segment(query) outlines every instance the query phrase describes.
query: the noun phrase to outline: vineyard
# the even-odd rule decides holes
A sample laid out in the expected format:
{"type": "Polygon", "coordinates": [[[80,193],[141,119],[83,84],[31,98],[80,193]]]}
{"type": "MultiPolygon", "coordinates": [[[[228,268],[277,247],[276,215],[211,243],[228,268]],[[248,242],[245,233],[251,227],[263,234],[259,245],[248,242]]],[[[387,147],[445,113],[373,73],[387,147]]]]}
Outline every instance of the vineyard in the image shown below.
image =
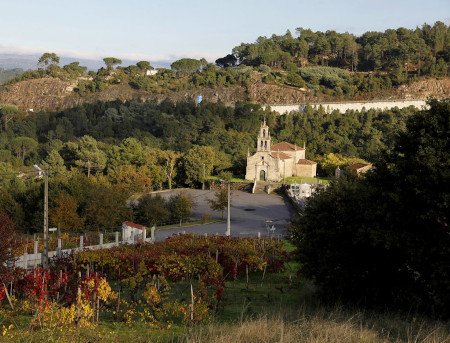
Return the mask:
{"type": "Polygon", "coordinates": [[[34,332],[67,332],[71,330],[91,329],[103,323],[130,325],[139,322],[156,329],[165,329],[175,325],[192,325],[210,320],[224,313],[229,283],[244,278],[248,289],[250,279],[257,275],[258,283],[268,278],[269,274],[280,272],[285,266],[288,256],[281,241],[273,239],[242,239],[219,236],[209,236],[179,235],[154,244],[123,245],[109,249],[80,251],[74,254],[53,259],[49,270],[38,268],[32,270],[14,269],[9,281],[0,285],[0,337],[14,339],[21,328],[28,327],[34,332]]]}

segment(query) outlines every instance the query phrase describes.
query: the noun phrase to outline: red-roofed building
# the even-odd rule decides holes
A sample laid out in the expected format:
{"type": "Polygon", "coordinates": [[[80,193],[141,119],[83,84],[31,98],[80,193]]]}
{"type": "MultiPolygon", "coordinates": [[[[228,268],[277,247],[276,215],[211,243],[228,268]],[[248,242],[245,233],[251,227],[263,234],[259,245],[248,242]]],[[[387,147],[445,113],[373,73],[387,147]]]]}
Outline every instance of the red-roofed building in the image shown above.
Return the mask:
{"type": "Polygon", "coordinates": [[[124,241],[128,241],[132,240],[143,239],[142,238],[145,232],[146,235],[146,227],[142,225],[134,223],[129,221],[126,221],[122,223],[122,240],[124,241]]]}
{"type": "Polygon", "coordinates": [[[257,140],[257,150],[255,154],[247,157],[246,180],[274,181],[278,182],[287,177],[293,176],[314,177],[316,174],[316,163],[305,159],[306,146],[302,147],[286,142],[281,142],[271,145],[271,138],[269,128],[264,121],[261,125],[259,134],[257,140]]]}

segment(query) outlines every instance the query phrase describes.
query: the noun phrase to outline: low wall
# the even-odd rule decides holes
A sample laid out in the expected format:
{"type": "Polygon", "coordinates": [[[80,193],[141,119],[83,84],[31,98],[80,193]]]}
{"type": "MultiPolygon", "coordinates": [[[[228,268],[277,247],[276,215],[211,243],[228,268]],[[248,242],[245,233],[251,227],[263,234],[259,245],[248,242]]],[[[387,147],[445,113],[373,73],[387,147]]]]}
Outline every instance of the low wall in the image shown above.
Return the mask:
{"type": "MultiPolygon", "coordinates": [[[[116,237],[116,241],[112,243],[99,244],[95,245],[85,246],[81,244],[78,248],[64,249],[59,249],[56,251],[49,251],[48,254],[49,259],[58,256],[69,255],[75,252],[86,250],[111,249],[110,248],[120,245],[118,244],[135,244],[142,243],[144,239],[145,243],[152,243],[156,240],[154,236],[150,237],[145,237],[133,236],[133,238],[129,240],[121,240],[119,241],[116,237]]],[[[35,268],[42,263],[42,252],[38,252],[37,246],[39,245],[35,244],[34,252],[30,254],[26,253],[20,256],[17,256],[14,262],[14,266],[19,268],[28,269],[35,268]]]]}
{"type": "Polygon", "coordinates": [[[263,105],[263,109],[269,107],[279,114],[285,114],[294,111],[303,111],[307,104],[317,109],[322,106],[327,113],[337,110],[343,113],[348,110],[353,110],[360,111],[364,109],[369,110],[369,109],[384,110],[397,107],[399,109],[411,106],[421,109],[427,106],[425,100],[388,100],[384,101],[363,101],[359,102],[355,101],[345,102],[333,102],[313,103],[309,103],[290,105],[263,105]]]}

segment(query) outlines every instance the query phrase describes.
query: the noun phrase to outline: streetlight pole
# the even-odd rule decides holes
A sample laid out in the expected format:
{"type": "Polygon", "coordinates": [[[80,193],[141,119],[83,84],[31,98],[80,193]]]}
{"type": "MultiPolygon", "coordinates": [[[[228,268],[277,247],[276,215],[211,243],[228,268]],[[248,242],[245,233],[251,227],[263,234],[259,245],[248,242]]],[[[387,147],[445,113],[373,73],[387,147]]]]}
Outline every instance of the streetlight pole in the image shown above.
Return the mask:
{"type": "Polygon", "coordinates": [[[49,247],[49,243],[48,212],[48,173],[46,170],[42,170],[39,166],[35,165],[32,166],[40,172],[38,173],[42,173],[44,177],[44,230],[43,241],[44,245],[42,257],[42,265],[44,269],[48,269],[49,265],[48,251],[49,247]]]}
{"type": "Polygon", "coordinates": [[[231,182],[229,180],[227,183],[228,198],[227,201],[227,223],[226,236],[230,236],[231,234],[230,216],[230,186],[231,182]]]}

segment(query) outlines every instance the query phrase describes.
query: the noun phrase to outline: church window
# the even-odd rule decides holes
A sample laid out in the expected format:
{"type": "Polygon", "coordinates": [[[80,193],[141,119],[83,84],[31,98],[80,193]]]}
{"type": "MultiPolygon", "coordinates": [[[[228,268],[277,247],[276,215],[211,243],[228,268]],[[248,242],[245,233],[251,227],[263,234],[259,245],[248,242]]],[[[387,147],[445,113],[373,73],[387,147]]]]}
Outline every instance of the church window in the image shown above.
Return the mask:
{"type": "Polygon", "coordinates": [[[264,144],[265,148],[266,150],[267,148],[267,142],[266,140],[264,144]]]}
{"type": "Polygon", "coordinates": [[[263,137],[265,137],[265,128],[263,131],[263,137]]]}

